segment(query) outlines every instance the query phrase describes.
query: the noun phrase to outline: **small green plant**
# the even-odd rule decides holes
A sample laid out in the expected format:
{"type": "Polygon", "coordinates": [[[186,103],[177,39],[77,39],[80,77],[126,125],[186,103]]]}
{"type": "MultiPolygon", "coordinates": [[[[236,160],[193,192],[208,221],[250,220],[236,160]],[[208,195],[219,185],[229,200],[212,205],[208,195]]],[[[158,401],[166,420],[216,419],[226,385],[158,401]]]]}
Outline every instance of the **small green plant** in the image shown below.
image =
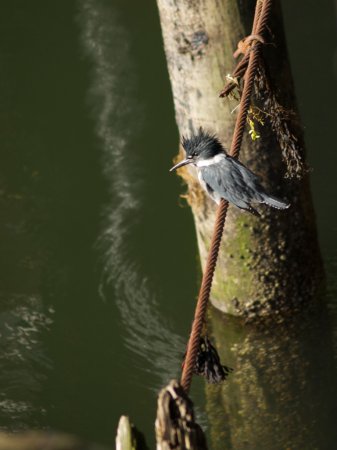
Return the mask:
{"type": "Polygon", "coordinates": [[[255,128],[255,124],[253,120],[248,117],[247,120],[250,128],[249,133],[251,137],[252,140],[254,141],[260,138],[260,136],[257,132],[255,128]]]}
{"type": "Polygon", "coordinates": [[[249,132],[250,135],[252,140],[254,141],[260,138],[260,136],[257,131],[256,128],[256,122],[263,126],[264,125],[264,121],[261,114],[261,110],[258,109],[251,106],[248,112],[247,121],[250,129],[249,132]]]}

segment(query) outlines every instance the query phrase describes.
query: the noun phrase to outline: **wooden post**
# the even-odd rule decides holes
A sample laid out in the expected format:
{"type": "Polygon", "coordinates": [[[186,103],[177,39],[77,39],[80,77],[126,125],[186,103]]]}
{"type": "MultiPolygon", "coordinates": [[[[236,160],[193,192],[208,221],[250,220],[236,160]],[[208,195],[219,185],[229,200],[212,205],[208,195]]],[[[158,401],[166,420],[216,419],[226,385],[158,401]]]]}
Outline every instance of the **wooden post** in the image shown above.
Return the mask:
{"type": "Polygon", "coordinates": [[[136,445],[135,438],[133,434],[132,426],[128,417],[126,416],[121,416],[118,426],[116,440],[116,450],[136,450],[136,445]]]}
{"type": "Polygon", "coordinates": [[[159,393],[158,400],[157,417],[155,426],[156,428],[157,450],[169,450],[173,449],[182,450],[207,450],[206,440],[203,431],[195,421],[193,408],[193,404],[177,381],[173,380],[159,393]]]}
{"type": "MultiPolygon", "coordinates": [[[[220,310],[234,315],[261,316],[299,309],[316,295],[321,283],[323,271],[318,244],[308,176],[301,180],[284,181],[285,169],[279,145],[267,125],[259,130],[261,138],[252,143],[249,137],[245,139],[240,158],[246,165],[263,178],[263,182],[270,192],[287,199],[292,205],[288,211],[277,211],[261,207],[262,218],[257,218],[234,207],[230,207],[210,300],[220,310]]],[[[191,2],[180,0],[157,0],[159,11],[170,78],[172,87],[177,123],[180,133],[188,135],[200,126],[218,135],[225,146],[229,147],[233,130],[235,115],[232,111],[236,103],[218,97],[225,82],[226,75],[232,70],[234,63],[232,55],[239,40],[250,33],[255,1],[243,2],[236,0],[199,0],[191,2]]],[[[288,110],[296,111],[295,99],[283,32],[281,11],[276,0],[271,27],[275,45],[265,45],[264,55],[271,79],[281,97],[281,102],[288,110]]],[[[201,190],[193,172],[187,169],[180,172],[188,185],[188,200],[193,212],[202,267],[204,266],[213,228],[216,206],[201,190]]],[[[291,121],[291,126],[300,143],[301,138],[297,123],[299,118],[294,114],[291,121]]]]}

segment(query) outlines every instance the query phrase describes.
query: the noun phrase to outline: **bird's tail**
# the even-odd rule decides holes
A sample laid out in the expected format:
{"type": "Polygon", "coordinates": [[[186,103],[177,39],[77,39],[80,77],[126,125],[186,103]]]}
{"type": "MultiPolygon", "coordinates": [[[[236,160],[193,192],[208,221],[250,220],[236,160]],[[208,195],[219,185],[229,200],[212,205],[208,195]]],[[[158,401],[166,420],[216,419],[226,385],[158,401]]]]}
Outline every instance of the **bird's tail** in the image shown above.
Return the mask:
{"type": "Polygon", "coordinates": [[[290,204],[283,201],[275,197],[269,195],[265,195],[262,202],[274,208],[279,209],[285,209],[289,208],[290,204]]]}

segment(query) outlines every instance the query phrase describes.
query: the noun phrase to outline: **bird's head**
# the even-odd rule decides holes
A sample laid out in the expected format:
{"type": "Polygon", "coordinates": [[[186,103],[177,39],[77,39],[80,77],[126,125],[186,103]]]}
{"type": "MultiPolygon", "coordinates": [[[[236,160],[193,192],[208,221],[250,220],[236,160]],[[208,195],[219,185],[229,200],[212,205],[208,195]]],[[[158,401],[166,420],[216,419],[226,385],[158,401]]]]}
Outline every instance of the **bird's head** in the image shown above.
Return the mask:
{"type": "Polygon", "coordinates": [[[169,170],[173,171],[183,166],[188,164],[192,164],[196,165],[200,161],[207,160],[212,158],[220,153],[224,153],[224,149],[217,137],[206,132],[201,128],[200,128],[197,134],[193,134],[190,138],[182,137],[182,145],[186,153],[186,158],[178,163],[169,170]]]}

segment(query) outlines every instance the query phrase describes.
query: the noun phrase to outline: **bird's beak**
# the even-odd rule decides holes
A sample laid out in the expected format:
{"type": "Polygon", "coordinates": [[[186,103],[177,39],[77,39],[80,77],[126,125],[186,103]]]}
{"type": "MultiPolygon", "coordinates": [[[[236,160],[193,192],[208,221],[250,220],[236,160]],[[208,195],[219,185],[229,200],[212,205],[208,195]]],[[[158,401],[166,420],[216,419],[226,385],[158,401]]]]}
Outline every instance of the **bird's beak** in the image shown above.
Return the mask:
{"type": "Polygon", "coordinates": [[[175,165],[170,169],[170,173],[171,172],[183,166],[194,162],[193,161],[192,159],[185,159],[181,161],[175,165]]]}

